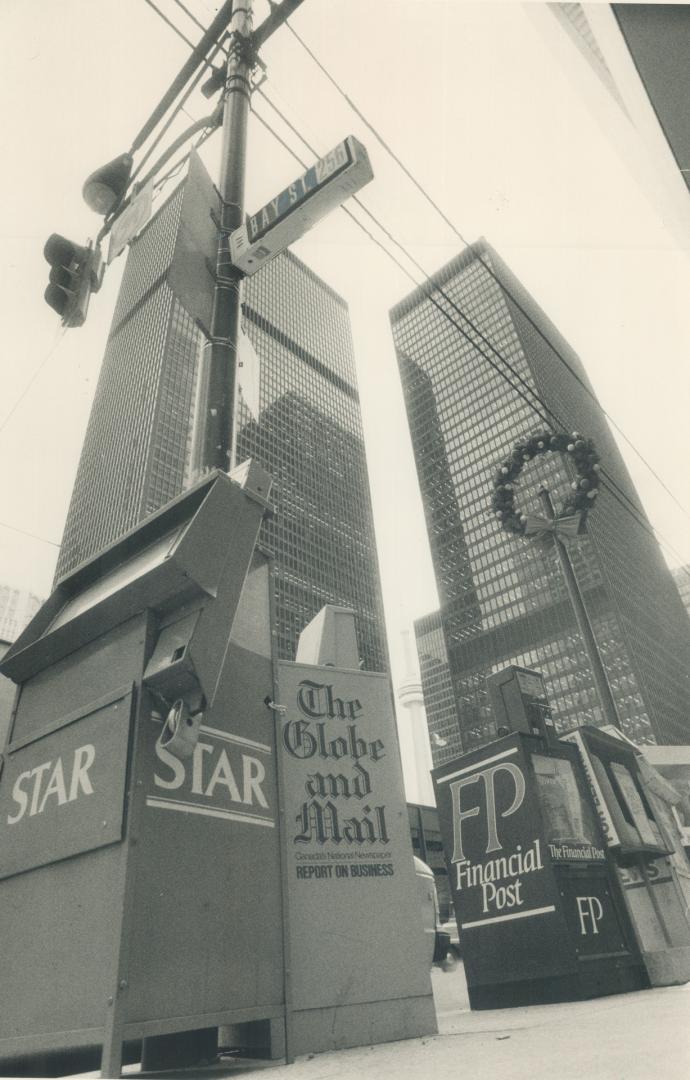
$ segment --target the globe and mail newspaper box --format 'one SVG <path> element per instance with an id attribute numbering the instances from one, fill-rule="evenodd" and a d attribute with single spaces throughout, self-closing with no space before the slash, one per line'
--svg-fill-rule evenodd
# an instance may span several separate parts
<path id="1" fill-rule="evenodd" d="M 285 881 L 289 914 L 289 951 L 292 980 L 292 1039 L 295 1053 L 420 1036 L 437 1031 L 428 956 L 417 889 L 390 684 L 386 674 L 359 671 L 353 611 L 327 605 L 305 629 L 300 639 L 296 662 L 281 661 L 277 666 L 277 689 L 281 706 L 279 763 L 285 811 Z"/>

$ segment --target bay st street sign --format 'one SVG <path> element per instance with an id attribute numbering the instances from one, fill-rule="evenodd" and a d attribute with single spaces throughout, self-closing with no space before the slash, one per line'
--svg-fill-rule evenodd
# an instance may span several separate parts
<path id="1" fill-rule="evenodd" d="M 246 274 L 251 275 L 299 238 L 329 212 L 358 191 L 374 177 L 365 147 L 353 136 L 349 136 L 252 216 L 230 236 L 231 261 Z"/>

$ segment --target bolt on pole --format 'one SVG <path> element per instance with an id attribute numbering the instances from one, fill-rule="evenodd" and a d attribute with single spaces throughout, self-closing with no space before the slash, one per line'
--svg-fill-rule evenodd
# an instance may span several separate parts
<path id="1" fill-rule="evenodd" d="M 230 47 L 226 78 L 222 136 L 221 169 L 219 187 L 221 205 L 220 224 L 210 336 L 204 346 L 200 369 L 192 462 L 194 476 L 215 467 L 227 471 L 235 465 L 233 451 L 237 369 L 237 355 L 241 299 L 242 272 L 231 264 L 229 236 L 243 222 L 247 131 L 253 62 L 252 35 L 252 0 L 235 0 L 230 25 Z"/>

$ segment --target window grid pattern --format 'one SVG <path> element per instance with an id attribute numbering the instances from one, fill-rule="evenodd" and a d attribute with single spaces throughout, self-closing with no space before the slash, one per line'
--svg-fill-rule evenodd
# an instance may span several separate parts
<path id="1" fill-rule="evenodd" d="M 254 456 L 273 477 L 272 500 L 276 513 L 263 524 L 259 541 L 273 553 L 277 651 L 281 658 L 294 659 L 300 632 L 326 602 L 354 609 L 363 668 L 380 671 L 388 668 L 379 577 L 348 308 L 342 299 L 294 256 L 286 252 L 244 283 L 244 326 L 260 359 L 260 412 L 254 419 L 238 394 L 237 461 Z M 184 189 L 181 185 L 131 245 L 69 509 L 58 570 L 60 576 L 115 539 L 182 490 L 189 481 L 192 420 L 204 336 L 171 291 L 165 277 L 175 246 Z"/>
<path id="2" fill-rule="evenodd" d="M 545 675 L 552 706 L 562 728 L 602 721 L 592 678 L 554 555 L 503 532 L 491 511 L 490 501 L 496 467 L 513 443 L 542 425 L 530 407 L 418 290 L 394 309 L 391 318 L 442 608 L 441 618 L 458 712 L 454 751 L 482 743 L 496 734 L 483 684 L 488 672 L 512 662 L 538 667 Z M 690 724 L 690 635 L 681 628 L 677 593 L 656 545 L 607 492 L 603 492 L 591 517 L 587 536 L 572 548 L 575 570 L 593 624 L 625 732 L 638 742 L 687 741 Z M 639 501 L 604 419 L 583 390 L 476 257 L 479 252 L 586 383 L 581 363 L 494 252 L 482 241 L 446 266 L 434 279 L 520 374 L 529 388 L 573 428 L 593 436 L 607 468 L 638 507 Z M 556 454 L 539 457 L 524 467 L 517 496 L 520 507 L 539 512 L 538 486 L 547 483 L 558 506 L 573 479 L 567 462 Z M 428 717 L 433 734 L 436 722 L 430 708 Z M 663 620 L 670 610 L 673 633 Z M 675 590 L 676 606 L 670 605 L 670 589 Z M 431 738 L 435 761 L 440 758 Z M 437 721 L 447 727 L 446 715 Z"/>
<path id="3" fill-rule="evenodd" d="M 244 302 L 245 329 L 260 360 L 260 413 L 254 419 L 242 404 L 238 420 L 238 460 L 253 456 L 273 477 L 271 500 L 276 513 L 263 524 L 260 540 L 275 556 L 274 587 L 278 657 L 294 660 L 299 633 L 326 602 L 353 608 L 362 665 L 366 670 L 386 670 L 387 664 L 382 604 L 366 463 L 347 309 L 340 298 L 292 255 L 278 258 L 246 282 Z"/>
<path id="4" fill-rule="evenodd" d="M 13 642 L 22 632 L 44 601 L 32 593 L 2 584 L 0 588 L 0 642 Z"/>
<path id="5" fill-rule="evenodd" d="M 434 765 L 439 765 L 459 754 L 459 732 L 456 707 L 442 624 L 439 611 L 418 620 L 414 624 L 422 687 L 431 740 Z"/>
<path id="6" fill-rule="evenodd" d="M 167 328 L 173 304 L 173 295 L 163 280 L 142 306 L 109 337 L 84 442 L 67 518 L 56 575 L 61 576 L 133 527 L 145 513 L 146 492 L 145 485 L 151 451 L 157 400 L 166 354 Z"/>

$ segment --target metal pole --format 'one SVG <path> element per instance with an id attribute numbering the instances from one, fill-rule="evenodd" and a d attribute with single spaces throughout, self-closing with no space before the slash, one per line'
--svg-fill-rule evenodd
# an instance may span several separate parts
<path id="1" fill-rule="evenodd" d="M 200 371 L 200 383 L 192 466 L 194 475 L 212 468 L 227 470 L 235 463 L 231 461 L 236 391 L 237 348 L 241 300 L 240 293 L 242 274 L 230 261 L 229 236 L 243 221 L 247 130 L 251 88 L 252 54 L 252 0 L 235 0 L 230 26 L 231 38 L 225 90 L 220 183 L 221 216 L 210 336 L 204 347 Z"/>
<path id="2" fill-rule="evenodd" d="M 600 655 L 599 650 L 574 571 L 568 550 L 565 544 L 558 536 L 554 535 L 554 542 L 575 616 L 590 664 L 596 689 L 607 721 L 617 728 L 621 727 L 617 709 Z M 555 512 L 548 488 L 542 487 L 538 492 L 546 514 L 551 521 L 555 518 Z"/>
<path id="3" fill-rule="evenodd" d="M 133 141 L 129 153 L 134 153 L 144 142 L 152 132 L 159 121 L 198 68 L 203 64 L 207 56 L 228 24 L 231 18 L 232 0 L 226 0 L 194 49 L 177 76 L 143 127 Z"/>

